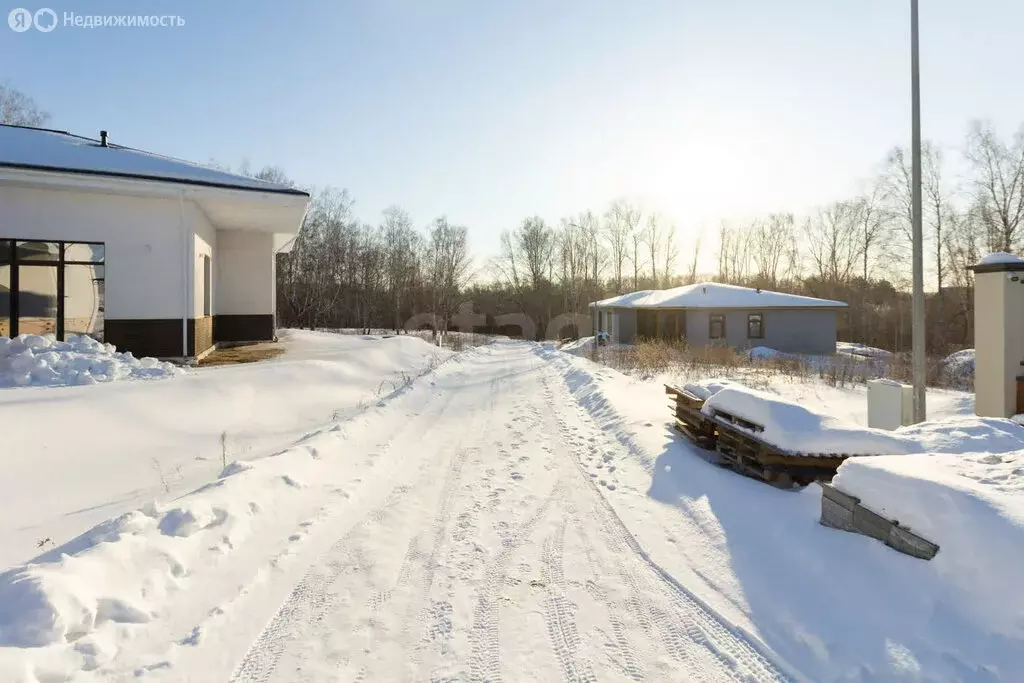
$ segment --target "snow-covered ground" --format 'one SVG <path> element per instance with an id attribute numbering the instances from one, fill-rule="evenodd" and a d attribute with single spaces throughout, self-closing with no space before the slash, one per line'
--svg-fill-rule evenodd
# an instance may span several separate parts
<path id="1" fill-rule="evenodd" d="M 787 668 L 749 627 L 726 618 L 660 564 L 669 559 L 650 556 L 610 502 L 618 497 L 662 517 L 676 512 L 647 497 L 649 476 L 573 402 L 562 372 L 536 344 L 507 342 L 463 352 L 400 392 L 354 417 L 321 430 L 276 456 L 230 467 L 217 481 L 177 500 L 141 507 L 40 558 L 41 564 L 11 569 L 0 578 L 0 676 L 2 680 L 119 679 L 137 675 L 167 681 L 471 680 L 783 680 Z M 653 537 L 663 544 L 666 530 L 652 527 Z"/>
<path id="2" fill-rule="evenodd" d="M 158 382 L 117 382 L 87 386 L 0 389 L 0 423 L 8 426 L 0 456 L 0 568 L 26 560 L 65 541 L 108 518 L 138 508 L 154 498 L 169 499 L 217 478 L 223 460 L 246 460 L 271 454 L 332 419 L 341 419 L 400 386 L 403 382 L 450 355 L 414 337 L 379 338 L 333 335 L 300 331 L 283 331 L 286 353 L 274 360 L 253 364 L 193 369 Z"/>
<path id="3" fill-rule="evenodd" d="M 973 588 L 937 563 L 914 560 L 868 538 L 820 526 L 820 490 L 782 491 L 717 468 L 674 432 L 662 384 L 634 379 L 545 345 L 501 342 L 456 354 L 423 376 L 357 411 L 311 417 L 307 435 L 272 456 L 220 468 L 218 445 L 203 486 L 182 497 L 150 492 L 159 502 L 144 504 L 25 565 L 0 573 L 0 680 L 311 681 L 363 680 L 942 681 L 1015 681 L 1024 669 L 1024 638 L 1006 606 L 986 606 L 994 587 Z M 302 408 L 306 393 L 341 394 L 371 365 L 374 351 L 402 341 L 300 335 L 308 358 L 293 358 L 288 382 L 257 378 L 286 370 L 289 360 L 194 373 L 213 378 L 197 395 L 242 385 L 277 386 L 278 403 L 255 411 L 247 424 Z M 800 392 L 819 392 L 841 410 L 858 402 L 857 394 L 801 383 Z M 87 390 L 182 387 L 190 375 L 161 382 L 73 388 Z M 25 389 L 21 401 L 72 389 Z M 424 366 L 423 342 L 400 349 Z M 353 343 L 334 362 L 322 358 L 338 343 Z M 94 478 L 114 471 L 94 452 Z M 42 476 L 33 481 L 37 501 L 50 498 Z M 939 411 L 962 412 L 961 397 L 952 396 Z"/>
<path id="4" fill-rule="evenodd" d="M 653 557 L 663 558 L 667 569 L 736 623 L 746 625 L 808 681 L 1017 681 L 1024 668 L 1024 640 L 1017 597 L 993 606 L 994 597 L 1007 591 L 1021 565 L 1016 548 L 1000 556 L 1004 543 L 1019 544 L 1020 520 L 1012 514 L 991 515 L 995 505 L 960 494 L 935 505 L 940 523 L 952 527 L 936 537 L 940 544 L 954 535 L 964 541 L 984 523 L 990 528 L 971 545 L 950 543 L 931 563 L 907 557 L 869 538 L 820 526 L 820 492 L 814 485 L 798 492 L 779 491 L 720 469 L 694 456 L 689 445 L 669 432 L 669 423 L 650 416 L 668 412 L 661 384 L 628 378 L 566 354 L 553 361 L 565 367 L 566 381 L 581 406 L 648 473 L 648 495 L 676 512 L 651 523 L 652 512 L 639 505 L 613 504 Z M 863 416 L 864 394 L 807 384 L 779 384 L 776 391 L 839 417 L 854 411 Z M 1005 497 L 1016 496 L 1013 510 L 1020 511 L 1020 491 L 1012 477 L 1021 452 L 976 457 L 980 465 L 970 467 L 976 485 L 997 484 Z M 944 416 L 964 410 L 956 392 L 940 392 L 938 402 L 929 391 L 930 406 Z M 639 487 L 645 480 L 635 468 L 618 467 L 620 488 Z M 865 469 L 886 461 L 908 463 L 923 456 L 871 457 L 850 462 Z M 982 446 L 968 434 L 951 433 L 957 447 Z M 907 525 L 932 530 L 909 515 Z M 983 511 L 967 522 L 972 506 Z M 959 555 L 939 560 L 946 550 Z M 1010 431 L 1010 421 L 999 421 Z"/>
<path id="5" fill-rule="evenodd" d="M 852 460 L 842 465 L 833 483 L 836 487 L 860 498 L 863 505 L 939 544 L 940 552 L 921 570 L 919 594 L 944 595 L 942 616 L 975 637 L 974 643 L 988 653 L 1013 643 L 1018 649 L 1024 633 L 1024 592 L 1008 588 L 1019 583 L 1024 557 L 1024 451 L 999 454 L 994 452 L 890 456 Z M 1019 679 L 1020 668 L 1009 671 Z"/>

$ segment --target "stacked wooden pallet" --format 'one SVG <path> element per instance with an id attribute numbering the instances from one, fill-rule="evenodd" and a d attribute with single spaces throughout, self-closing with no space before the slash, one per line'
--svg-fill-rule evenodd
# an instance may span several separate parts
<path id="1" fill-rule="evenodd" d="M 672 406 L 676 421 L 675 428 L 700 447 L 717 454 L 717 462 L 738 472 L 784 488 L 808 484 L 813 481 L 830 481 L 843 461 L 854 454 L 797 452 L 781 448 L 761 438 L 763 426 L 716 408 L 708 413 L 703 411 L 705 401 L 682 388 L 665 384 L 666 393 L 674 398 Z"/>

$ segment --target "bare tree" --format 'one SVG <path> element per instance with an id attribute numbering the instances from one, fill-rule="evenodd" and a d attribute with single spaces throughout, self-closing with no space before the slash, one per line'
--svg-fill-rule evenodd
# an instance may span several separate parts
<path id="1" fill-rule="evenodd" d="M 751 258 L 751 231 L 743 226 L 731 226 L 723 220 L 719 232 L 719 251 L 718 255 L 719 265 L 719 280 L 731 283 L 741 283 L 748 277 Z"/>
<path id="2" fill-rule="evenodd" d="M 657 267 L 660 260 L 662 247 L 662 239 L 661 216 L 656 212 L 649 214 L 645 227 L 640 235 L 642 242 L 646 245 L 648 253 L 651 272 L 651 278 L 652 286 L 656 288 L 659 282 L 657 272 Z"/>
<path id="3" fill-rule="evenodd" d="M 670 222 L 663 233 L 663 249 L 664 265 L 663 269 L 666 287 L 671 287 L 674 279 L 673 273 L 678 255 L 675 242 L 676 232 L 676 225 Z"/>
<path id="4" fill-rule="evenodd" d="M 872 183 L 870 190 L 855 200 L 855 209 L 859 226 L 859 241 L 858 248 L 861 260 L 861 274 L 865 283 L 870 279 L 871 271 L 871 265 L 880 242 L 884 235 L 886 224 L 882 201 L 884 190 L 881 182 Z"/>
<path id="5" fill-rule="evenodd" d="M 640 211 L 624 200 L 618 200 L 612 204 L 606 214 L 606 232 L 611 254 L 615 288 L 616 293 L 623 293 L 623 271 L 624 265 L 629 255 L 628 251 L 630 242 L 640 219 Z"/>
<path id="6" fill-rule="evenodd" d="M 697 234 L 692 253 L 692 257 L 689 263 L 687 278 L 687 284 L 692 284 L 696 283 L 698 265 L 704 233 L 703 227 Z"/>
<path id="7" fill-rule="evenodd" d="M 788 247 L 791 242 L 794 229 L 794 218 L 792 214 L 784 213 L 775 213 L 753 224 L 751 228 L 751 240 L 753 244 L 753 260 L 757 269 L 757 278 L 760 284 L 776 290 L 778 285 Z"/>
<path id="8" fill-rule="evenodd" d="M 848 202 L 835 202 L 819 211 L 805 222 L 804 230 L 808 255 L 816 271 L 816 275 L 823 283 L 836 284 L 848 282 L 857 265 L 859 254 L 856 225 L 857 213 L 855 204 Z"/>
<path id="9" fill-rule="evenodd" d="M 0 84 L 0 123 L 12 125 L 19 125 L 37 127 L 45 125 L 50 120 L 50 115 L 39 107 L 33 98 L 8 85 Z"/>
<path id="10" fill-rule="evenodd" d="M 408 298 L 411 294 L 412 286 L 416 276 L 420 244 L 420 237 L 413 227 L 412 221 L 407 212 L 397 206 L 391 206 L 384 211 L 381 229 L 385 253 L 385 273 L 390 305 L 392 309 L 392 321 L 396 333 L 402 328 L 403 297 Z"/>
<path id="11" fill-rule="evenodd" d="M 436 219 L 431 226 L 429 248 L 427 254 L 427 274 L 432 288 L 431 313 L 439 317 L 446 325 L 457 308 L 457 300 L 460 290 L 465 286 L 470 274 L 471 261 L 468 250 L 468 235 L 466 227 L 451 225 L 445 216 Z"/>
<path id="12" fill-rule="evenodd" d="M 586 285 L 586 275 L 590 258 L 589 249 L 589 236 L 585 227 L 571 219 L 566 218 L 561 220 L 561 226 L 557 239 L 560 267 L 560 284 L 563 294 L 563 310 L 572 316 L 581 313 L 582 299 Z M 579 331 L 574 324 L 573 335 L 578 337 Z"/>
<path id="13" fill-rule="evenodd" d="M 287 318 L 296 324 L 312 328 L 324 321 L 339 299 L 345 282 L 343 267 L 350 251 L 346 234 L 352 229 L 351 198 L 347 191 L 328 188 L 314 196 L 304 222 L 292 245 L 290 253 L 283 255 L 278 268 L 278 293 L 283 302 Z"/>
<path id="14" fill-rule="evenodd" d="M 966 158 L 971 163 L 977 210 L 989 233 L 990 248 L 1013 253 L 1020 241 L 1020 228 L 1024 218 L 1024 127 L 1018 130 L 1010 146 L 1000 139 L 990 124 L 974 122 L 967 139 Z"/>

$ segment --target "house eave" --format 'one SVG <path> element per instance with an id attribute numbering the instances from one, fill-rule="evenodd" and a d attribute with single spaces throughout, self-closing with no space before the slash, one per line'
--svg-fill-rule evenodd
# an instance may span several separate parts
<path id="1" fill-rule="evenodd" d="M 837 303 L 832 305 L 804 306 L 767 306 L 763 305 L 755 306 L 652 306 L 618 305 L 613 304 L 603 305 L 598 302 L 594 302 L 589 306 L 604 309 L 662 311 L 710 311 L 787 310 L 811 311 L 829 310 L 838 311 L 848 309 L 848 304 Z"/>
<path id="2" fill-rule="evenodd" d="M 0 169 L 7 169 L 52 174 L 141 181 L 153 183 L 161 183 L 177 186 L 204 187 L 253 193 L 261 193 L 291 195 L 309 198 L 310 194 L 305 191 L 294 188 L 277 187 L 269 186 L 264 188 L 195 179 L 182 178 L 91 169 L 84 169 L 13 163 L 0 163 Z"/>
<path id="3" fill-rule="evenodd" d="M 216 228 L 288 234 L 298 233 L 310 203 L 309 194 L 299 190 L 284 192 L 221 186 L 216 184 L 183 182 L 164 178 L 152 179 L 138 176 L 66 172 L 49 168 L 42 169 L 0 164 L 0 185 L 19 187 L 142 197 L 181 198 L 193 202 L 200 207 Z"/>

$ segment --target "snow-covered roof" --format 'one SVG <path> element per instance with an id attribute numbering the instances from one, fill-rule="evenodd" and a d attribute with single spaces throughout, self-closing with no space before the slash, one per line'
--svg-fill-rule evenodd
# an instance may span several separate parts
<path id="1" fill-rule="evenodd" d="M 306 192 L 288 186 L 217 170 L 189 162 L 110 143 L 104 147 L 99 141 L 62 131 L 0 124 L 0 167 L 14 168 L 142 179 L 217 187 L 308 196 Z"/>
<path id="2" fill-rule="evenodd" d="M 993 252 L 982 257 L 979 262 L 980 265 L 990 265 L 1007 263 L 1020 264 L 1024 263 L 1024 259 L 1016 255 L 1005 252 Z"/>
<path id="3" fill-rule="evenodd" d="M 724 308 L 747 309 L 782 308 L 844 308 L 848 305 L 842 302 L 764 290 L 759 290 L 721 283 L 705 282 L 664 290 L 648 290 L 625 294 L 596 302 L 596 306 L 620 308 Z"/>

